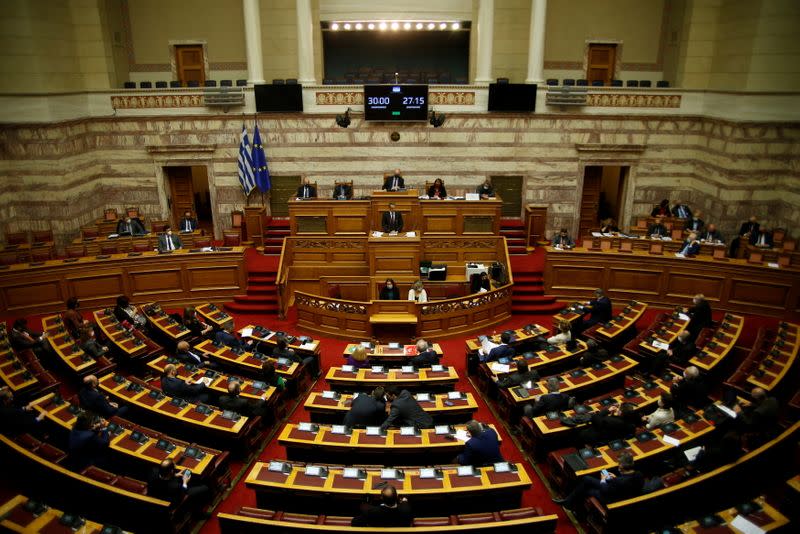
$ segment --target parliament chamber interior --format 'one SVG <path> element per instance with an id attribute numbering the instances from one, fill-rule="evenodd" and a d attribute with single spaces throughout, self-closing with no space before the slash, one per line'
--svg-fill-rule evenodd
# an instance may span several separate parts
<path id="1" fill-rule="evenodd" d="M 408 0 L 400 4 L 386 0 L 9 0 L 1 2 L 0 155 L 0 529 L 15 532 L 167 532 L 171 533 L 312 532 L 789 533 L 800 519 L 800 364 L 800 48 L 800 4 L 792 0 Z"/>

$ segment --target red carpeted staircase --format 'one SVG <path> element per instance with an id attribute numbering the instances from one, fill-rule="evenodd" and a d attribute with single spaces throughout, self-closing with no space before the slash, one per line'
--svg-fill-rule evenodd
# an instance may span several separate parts
<path id="1" fill-rule="evenodd" d="M 527 253 L 526 246 L 526 235 L 524 221 L 519 218 L 502 218 L 500 226 L 500 235 L 506 237 L 509 253 L 511 255 L 523 255 Z"/>
<path id="2" fill-rule="evenodd" d="M 228 311 L 236 313 L 249 313 L 270 314 L 277 313 L 278 309 L 276 280 L 278 265 L 277 256 L 265 256 L 260 254 L 254 249 L 248 249 L 245 258 L 248 270 L 246 295 L 235 295 L 233 301 L 223 304 Z"/>
<path id="3" fill-rule="evenodd" d="M 551 312 L 555 312 L 562 309 L 563 305 L 557 302 L 554 297 L 544 295 L 544 282 L 543 278 L 544 258 L 544 251 L 540 248 L 529 254 L 524 255 L 516 255 L 511 258 L 511 266 L 514 282 L 512 297 L 512 313 L 519 314 L 527 314 Z"/>
<path id="4" fill-rule="evenodd" d="M 290 235 L 289 218 L 268 218 L 265 231 L 264 242 L 264 254 L 270 256 L 279 256 L 281 252 L 281 248 L 285 237 Z"/>

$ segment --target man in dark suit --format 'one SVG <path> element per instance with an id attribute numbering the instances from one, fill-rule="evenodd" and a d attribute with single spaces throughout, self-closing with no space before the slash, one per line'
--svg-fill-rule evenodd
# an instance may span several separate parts
<path id="1" fill-rule="evenodd" d="M 590 317 L 583 321 L 583 329 L 588 328 L 599 323 L 605 323 L 611 320 L 612 314 L 612 302 L 604 293 L 602 289 L 598 288 L 594 292 L 595 299 L 587 302 L 583 310 L 590 313 Z"/>
<path id="2" fill-rule="evenodd" d="M 360 510 L 360 515 L 356 516 L 352 519 L 351 526 L 358 527 L 411 527 L 413 519 L 411 509 L 406 498 L 398 498 L 397 492 L 394 486 L 388 484 L 381 492 L 381 499 L 378 505 L 367 503 L 362 504 Z"/>
<path id="3" fill-rule="evenodd" d="M 186 497 L 186 505 L 192 510 L 198 510 L 210 499 L 211 495 L 209 487 L 205 485 L 190 485 L 191 477 L 191 472 L 187 469 L 178 473 L 174 462 L 172 458 L 167 458 L 156 468 L 154 468 L 148 480 L 147 490 L 148 496 L 167 501 L 175 505 L 180 504 Z"/>
<path id="4" fill-rule="evenodd" d="M 681 248 L 679 252 L 682 256 L 687 257 L 696 256 L 700 252 L 701 246 L 696 233 L 690 233 L 684 241 Z"/>
<path id="5" fill-rule="evenodd" d="M 741 432 L 749 435 L 749 443 L 752 445 L 756 443 L 760 444 L 770 439 L 779 427 L 779 415 L 780 409 L 778 401 L 775 397 L 768 396 L 763 388 L 757 387 L 752 389 L 751 394 L 753 401 L 750 405 L 744 407 L 739 404 L 734 405 L 734 411 L 738 414 L 737 421 Z"/>
<path id="6" fill-rule="evenodd" d="M 206 365 L 210 363 L 199 355 L 191 351 L 189 343 L 185 341 L 179 341 L 176 348 L 175 358 L 180 362 L 186 365 L 193 365 L 198 367 Z"/>
<path id="7" fill-rule="evenodd" d="M 715 223 L 710 223 L 706 228 L 699 236 L 699 240 L 706 242 L 724 242 L 724 239 L 722 235 L 717 229 Z"/>
<path id="8" fill-rule="evenodd" d="M 192 232 L 197 229 L 198 225 L 197 219 L 193 217 L 191 211 L 186 210 L 184 213 L 183 217 L 180 221 L 179 226 L 179 232 Z"/>
<path id="9" fill-rule="evenodd" d="M 95 375 L 87 375 L 83 380 L 83 386 L 78 394 L 80 405 L 83 409 L 94 413 L 104 418 L 109 418 L 115 415 L 124 416 L 128 409 L 126 406 L 121 407 L 115 402 L 109 401 L 106 395 L 100 392 L 97 387 L 99 382 Z"/>
<path id="10" fill-rule="evenodd" d="M 761 248 L 772 248 L 774 244 L 773 237 L 773 233 L 770 229 L 766 228 L 762 228 L 757 232 L 751 234 L 750 243 L 752 245 Z"/>
<path id="11" fill-rule="evenodd" d="M 676 218 L 687 219 L 692 219 L 692 213 L 689 207 L 680 200 L 676 200 L 671 210 L 672 215 Z"/>
<path id="12" fill-rule="evenodd" d="M 334 188 L 332 197 L 335 199 L 350 199 L 353 197 L 353 193 L 352 186 L 348 184 L 337 184 Z"/>
<path id="13" fill-rule="evenodd" d="M 370 394 L 360 394 L 352 400 L 350 408 L 344 419 L 344 425 L 349 428 L 372 426 L 378 426 L 384 421 L 385 415 L 384 388 L 379 386 L 373 390 Z"/>
<path id="14" fill-rule="evenodd" d="M 110 437 L 106 424 L 103 420 L 88 412 L 82 412 L 77 417 L 69 436 L 69 453 L 68 462 L 73 470 L 79 472 L 91 465 L 101 465 L 105 463 Z"/>
<path id="15" fill-rule="evenodd" d="M 515 349 L 508 344 L 511 342 L 511 334 L 505 330 L 501 335 L 501 344 L 491 349 L 488 354 L 483 354 L 483 349 L 479 349 L 479 359 L 483 362 L 488 362 L 497 360 L 504 357 L 509 358 L 513 358 L 515 355 Z"/>
<path id="16" fill-rule="evenodd" d="M 479 421 L 471 420 L 466 425 L 467 430 L 471 437 L 465 444 L 464 451 L 456 457 L 456 462 L 462 465 L 470 465 L 478 467 L 484 466 L 504 461 L 500 452 L 498 436 L 492 428 L 482 425 Z"/>
<path id="17" fill-rule="evenodd" d="M 252 350 L 253 344 L 253 340 L 243 341 L 234 333 L 232 323 L 229 322 L 224 325 L 223 329 L 218 331 L 215 337 L 215 341 L 232 349 Z"/>
<path id="18" fill-rule="evenodd" d="M 297 190 L 297 198 L 302 198 L 306 199 L 311 198 L 317 198 L 317 191 L 315 187 L 311 184 L 309 179 L 305 179 L 303 183 Z"/>
<path id="19" fill-rule="evenodd" d="M 164 230 L 164 233 L 159 236 L 158 241 L 158 248 L 159 252 L 169 252 L 183 248 L 182 247 L 182 242 L 179 236 L 173 234 L 171 227 L 167 225 Z"/>
<path id="20" fill-rule="evenodd" d="M 523 409 L 524 415 L 531 418 L 553 411 L 559 411 L 566 410 L 569 406 L 571 399 L 569 395 L 559 391 L 560 387 L 558 378 L 554 377 L 549 377 L 546 382 L 547 394 L 540 395 L 533 404 L 526 404 Z"/>
<path id="21" fill-rule="evenodd" d="M 392 426 L 413 426 L 420 429 L 433 427 L 433 420 L 430 414 L 424 411 L 409 391 L 404 389 L 400 392 L 396 387 L 392 386 L 386 390 L 386 396 L 387 400 L 391 405 L 388 416 L 381 426 L 381 430 L 385 430 Z"/>
<path id="22" fill-rule="evenodd" d="M 146 233 L 145 229 L 141 224 L 138 219 L 134 219 L 130 217 L 126 217 L 125 219 L 121 219 L 118 223 L 116 233 L 120 235 L 142 235 Z"/>
<path id="23" fill-rule="evenodd" d="M 662 220 L 660 216 L 655 218 L 655 220 L 648 228 L 648 236 L 665 237 L 669 236 L 669 232 L 666 227 L 666 226 L 662 224 Z"/>
<path id="24" fill-rule="evenodd" d="M 527 362 L 523 360 L 516 362 L 516 371 L 502 378 L 498 378 L 496 375 L 492 375 L 492 378 L 500 389 L 519 386 L 530 381 L 537 381 L 539 378 L 539 374 L 534 370 L 530 370 Z"/>
<path id="25" fill-rule="evenodd" d="M 47 333 L 38 332 L 31 330 L 28 326 L 27 318 L 19 318 L 14 321 L 11 331 L 8 336 L 9 343 L 15 351 L 22 351 L 28 349 L 33 350 L 40 359 L 47 353 Z"/>
<path id="26" fill-rule="evenodd" d="M 237 380 L 229 379 L 227 386 L 228 394 L 220 396 L 220 407 L 225 410 L 229 410 L 242 415 L 250 417 L 264 415 L 266 408 L 266 403 L 262 400 L 259 401 L 246 399 L 240 396 L 241 390 L 241 385 Z"/>
<path id="27" fill-rule="evenodd" d="M 630 452 L 624 451 L 618 456 L 619 476 L 612 473 L 602 474 L 600 479 L 588 475 L 580 478 L 575 488 L 563 499 L 552 499 L 555 503 L 571 509 L 580 504 L 588 497 L 596 497 L 603 504 L 614 502 L 639 495 L 642 491 L 644 480 L 643 474 L 635 470 L 633 456 Z"/>
<path id="28" fill-rule="evenodd" d="M 22 433 L 33 432 L 38 433 L 39 424 L 46 416 L 45 412 L 37 413 L 31 404 L 20 407 L 15 406 L 12 392 L 7 386 L 3 386 L 0 390 L 0 427 L 3 433 L 14 435 Z"/>
<path id="29" fill-rule="evenodd" d="M 405 188 L 404 181 L 399 168 L 394 170 L 394 173 L 386 178 L 382 187 L 383 190 L 390 191 L 395 191 L 400 190 Z"/>
<path id="30" fill-rule="evenodd" d="M 490 198 L 495 197 L 495 192 L 492 184 L 490 178 L 487 177 L 484 182 L 476 188 L 476 193 L 479 194 L 481 199 L 486 199 Z"/>
<path id="31" fill-rule="evenodd" d="M 685 413 L 688 407 L 699 408 L 706 405 L 708 401 L 708 388 L 703 377 L 700 375 L 699 370 L 696 366 L 688 366 L 684 371 L 682 377 L 677 378 L 671 386 L 670 391 L 673 397 L 676 416 L 680 413 Z"/>
<path id="32" fill-rule="evenodd" d="M 177 367 L 173 364 L 168 364 L 165 368 L 161 380 L 161 388 L 164 394 L 169 396 L 183 399 L 189 402 L 198 403 L 204 403 L 208 402 L 208 397 L 204 383 L 194 384 L 191 379 L 182 380 L 177 377 Z"/>
<path id="33" fill-rule="evenodd" d="M 686 223 L 685 229 L 690 232 L 696 232 L 698 235 L 703 231 L 705 224 L 702 218 L 702 212 L 698 209 Z"/>
<path id="34" fill-rule="evenodd" d="M 566 228 L 562 228 L 558 234 L 553 237 L 552 244 L 554 247 L 558 247 L 566 249 L 574 248 L 574 241 L 570 237 Z"/>
<path id="35" fill-rule="evenodd" d="M 427 341 L 423 339 L 419 339 L 416 344 L 418 354 L 410 360 L 411 364 L 418 368 L 427 367 L 439 364 L 439 356 L 429 345 Z"/>
<path id="36" fill-rule="evenodd" d="M 697 348 L 694 343 L 690 338 L 690 334 L 687 330 L 683 330 L 672 343 L 670 343 L 669 348 L 666 352 L 670 360 L 680 365 L 685 365 L 689 360 L 697 352 Z"/>
<path id="37" fill-rule="evenodd" d="M 396 210 L 396 205 L 393 203 L 389 203 L 389 211 L 383 213 L 381 224 L 383 233 L 400 232 L 403 230 L 403 218 L 401 213 Z"/>
<path id="38" fill-rule="evenodd" d="M 700 331 L 705 328 L 712 326 L 712 311 L 708 302 L 702 294 L 698 294 L 693 297 L 693 306 L 686 310 L 686 314 L 691 318 L 686 328 L 689 332 L 692 340 L 696 339 Z"/>
<path id="39" fill-rule="evenodd" d="M 630 403 L 624 403 L 620 406 L 613 405 L 592 415 L 588 426 L 581 430 L 579 438 L 581 444 L 595 445 L 608 442 L 617 439 L 625 439 L 633 435 L 641 418 L 635 411 L 635 406 Z"/>

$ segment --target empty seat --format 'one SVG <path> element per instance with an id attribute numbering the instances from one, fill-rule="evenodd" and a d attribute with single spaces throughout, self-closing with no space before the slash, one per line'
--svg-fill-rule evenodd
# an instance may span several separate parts
<path id="1" fill-rule="evenodd" d="M 346 527 L 350 527 L 352 523 L 352 517 L 337 516 L 325 516 L 322 524 L 327 525 L 332 525 Z"/>
<path id="2" fill-rule="evenodd" d="M 564 79 L 562 83 L 563 83 L 564 86 L 575 86 L 575 80 L 573 79 Z"/>
<path id="3" fill-rule="evenodd" d="M 128 491 L 139 494 L 144 495 L 146 494 L 147 484 L 141 481 L 127 477 L 121 476 L 116 481 L 114 484 L 115 487 Z"/>
<path id="4" fill-rule="evenodd" d="M 132 247 L 134 252 L 144 252 L 152 250 L 152 247 L 146 242 L 135 242 Z"/>
<path id="5" fill-rule="evenodd" d="M 206 87 L 217 87 L 217 81 L 215 80 L 205 80 L 204 85 Z"/>
<path id="6" fill-rule="evenodd" d="M 155 87 L 158 88 L 167 88 L 168 86 L 168 82 L 166 81 L 156 81 L 155 83 Z"/>
<path id="7" fill-rule="evenodd" d="M 48 229 L 47 230 L 33 231 L 32 233 L 33 243 L 45 243 L 54 241 L 52 230 Z"/>
<path id="8" fill-rule="evenodd" d="M 650 87 L 652 86 L 652 82 L 649 80 L 640 80 L 639 82 L 639 86 L 642 87 Z"/>
<path id="9" fill-rule="evenodd" d="M 425 527 L 427 528 L 441 526 L 448 526 L 452 524 L 450 516 L 444 517 L 435 517 L 415 518 L 413 521 L 413 527 Z"/>
<path id="10" fill-rule="evenodd" d="M 152 88 L 152 82 L 148 81 L 141 81 L 139 85 L 140 88 Z"/>
<path id="11" fill-rule="evenodd" d="M 588 86 L 588 80 L 584 79 L 579 79 L 576 81 L 576 85 L 579 86 Z"/>
<path id="12" fill-rule="evenodd" d="M 274 519 L 276 514 L 274 511 L 270 510 L 263 509 L 251 507 L 241 507 L 238 513 L 243 516 L 263 519 L 270 520 Z"/>
<path id="13" fill-rule="evenodd" d="M 100 254 L 116 254 L 118 251 L 118 247 L 116 243 L 111 244 L 107 243 L 105 243 L 100 245 Z"/>
<path id="14" fill-rule="evenodd" d="M 241 237 L 239 232 L 234 232 L 225 231 L 223 234 L 223 242 L 224 246 L 239 246 L 241 241 Z"/>
<path id="15" fill-rule="evenodd" d="M 637 87 L 639 86 L 639 82 L 636 80 L 629 80 L 626 82 L 626 86 L 629 87 Z"/>
<path id="16" fill-rule="evenodd" d="M 233 85 L 233 81 L 229 79 L 223 79 L 225 80 L 220 80 L 220 87 L 232 87 Z"/>
<path id="17" fill-rule="evenodd" d="M 17 257 L 16 253 L 0 253 L 0 265 L 12 265 L 17 263 Z"/>
<path id="18" fill-rule="evenodd" d="M 85 476 L 94 480 L 108 484 L 112 484 L 117 477 L 112 473 L 99 468 L 94 466 L 89 466 L 83 470 L 81 474 Z"/>
<path id="19" fill-rule="evenodd" d="M 212 243 L 211 239 L 206 237 L 202 238 L 195 239 L 194 243 L 194 247 L 197 248 L 210 247 Z"/>
<path id="20" fill-rule="evenodd" d="M 24 244 L 28 243 L 28 232 L 10 232 L 5 235 L 7 245 L 15 245 Z"/>
<path id="21" fill-rule="evenodd" d="M 284 512 L 281 518 L 282 521 L 305 524 L 316 524 L 318 519 L 318 515 L 305 514 Z"/>
<path id="22" fill-rule="evenodd" d="M 47 443 L 43 443 L 36 452 L 37 456 L 38 456 L 47 460 L 54 463 L 58 463 L 62 461 L 66 456 L 65 452 Z"/>
<path id="23" fill-rule="evenodd" d="M 247 86 L 247 80 L 245 79 L 237 79 L 236 82 L 236 86 L 238 87 L 242 87 Z"/>
<path id="24" fill-rule="evenodd" d="M 458 524 L 471 524 L 493 522 L 495 521 L 495 516 L 491 513 L 476 513 L 474 514 L 462 514 L 458 516 Z"/>
<path id="25" fill-rule="evenodd" d="M 182 87 L 182 84 L 180 80 L 173 80 L 169 82 L 169 86 L 172 88 L 178 88 Z"/>
<path id="26" fill-rule="evenodd" d="M 509 82 L 509 78 L 503 77 L 499 78 L 497 78 L 496 81 L 497 84 L 508 84 Z"/>
<path id="27" fill-rule="evenodd" d="M 200 82 L 197 80 L 189 80 L 186 85 L 188 86 L 186 87 L 196 88 L 200 86 Z"/>
<path id="28" fill-rule="evenodd" d="M 558 79 L 556 79 L 550 78 L 546 80 L 546 84 L 549 86 L 558 86 L 559 84 L 559 83 Z"/>
<path id="29" fill-rule="evenodd" d="M 285 80 L 283 79 L 273 79 L 272 82 L 273 85 L 283 85 L 285 84 Z"/>
<path id="30" fill-rule="evenodd" d="M 71 245 L 66 248 L 66 253 L 68 258 L 77 258 L 82 257 L 86 255 L 86 249 L 84 245 Z"/>
<path id="31" fill-rule="evenodd" d="M 670 87 L 670 82 L 665 80 L 661 80 L 657 82 L 656 86 L 659 87 Z"/>
<path id="32" fill-rule="evenodd" d="M 22 434 L 14 438 L 14 441 L 26 449 L 30 451 L 34 451 L 43 444 L 37 439 L 29 434 Z"/>
<path id="33" fill-rule="evenodd" d="M 296 85 L 298 84 L 298 80 L 293 78 L 289 78 L 285 80 L 285 83 L 288 85 Z"/>
<path id="34" fill-rule="evenodd" d="M 31 250 L 31 261 L 36 262 L 49 261 L 52 257 L 50 248 L 35 249 Z"/>
<path id="35" fill-rule="evenodd" d="M 537 510 L 531 507 L 525 507 L 516 509 L 500 511 L 499 513 L 501 520 L 513 520 L 525 518 L 535 517 L 541 515 Z"/>
<path id="36" fill-rule="evenodd" d="M 624 81 L 615 79 L 611 81 L 611 86 L 614 87 L 621 87 L 623 86 L 623 82 Z"/>
<path id="37" fill-rule="evenodd" d="M 134 89 L 136 88 L 136 84 L 135 82 L 127 81 L 128 82 L 124 82 L 123 87 L 126 89 Z"/>
<path id="38" fill-rule="evenodd" d="M 601 80 L 593 80 L 591 84 L 593 86 L 604 86 L 604 82 Z"/>

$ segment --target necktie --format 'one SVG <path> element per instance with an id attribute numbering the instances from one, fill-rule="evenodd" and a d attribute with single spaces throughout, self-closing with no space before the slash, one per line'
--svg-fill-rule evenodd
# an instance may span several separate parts
<path id="1" fill-rule="evenodd" d="M 308 196 L 307 186 L 304 186 L 303 194 L 303 198 L 307 198 Z"/>
<path id="2" fill-rule="evenodd" d="M 690 243 L 688 241 L 681 252 L 682 255 L 686 255 L 687 254 L 690 247 Z"/>
<path id="3" fill-rule="evenodd" d="M 128 223 L 127 226 L 127 233 L 132 233 L 132 228 L 130 223 Z"/>
<path id="4" fill-rule="evenodd" d="M 392 228 L 394 228 L 395 222 L 395 216 L 394 212 L 390 212 L 390 220 Z"/>
<path id="5" fill-rule="evenodd" d="M 174 248 L 172 238 L 171 236 L 167 235 L 168 250 L 172 251 Z"/>
<path id="6" fill-rule="evenodd" d="M 393 182 L 392 189 L 393 187 L 393 189 L 398 187 L 397 182 L 397 177 L 394 177 Z"/>
<path id="7" fill-rule="evenodd" d="M 760 237 L 759 238 L 759 245 L 764 245 L 765 243 L 765 234 L 762 233 Z"/>

